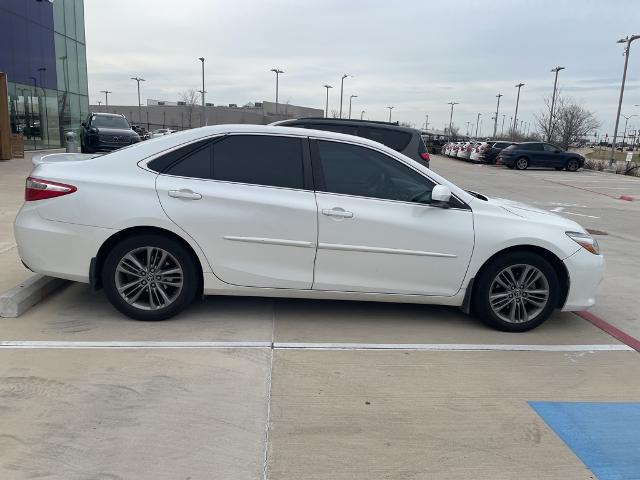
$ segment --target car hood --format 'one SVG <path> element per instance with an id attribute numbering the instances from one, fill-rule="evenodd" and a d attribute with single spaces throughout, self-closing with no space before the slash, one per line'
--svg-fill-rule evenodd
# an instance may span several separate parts
<path id="1" fill-rule="evenodd" d="M 572 231 L 585 232 L 585 229 L 577 223 L 573 221 L 549 211 L 542 209 L 523 203 L 507 199 L 487 197 L 488 203 L 494 206 L 502 209 L 514 215 L 533 222 L 538 222 L 557 225 Z"/>
<path id="2" fill-rule="evenodd" d="M 129 137 L 137 136 L 138 134 L 132 130 L 120 129 L 107 128 L 101 127 L 102 128 L 97 128 L 99 134 L 115 135 L 120 136 L 131 136 Z"/>

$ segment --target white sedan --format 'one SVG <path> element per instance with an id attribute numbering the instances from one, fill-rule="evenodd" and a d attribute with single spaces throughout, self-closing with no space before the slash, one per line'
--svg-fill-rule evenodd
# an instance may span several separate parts
<path id="1" fill-rule="evenodd" d="M 580 225 L 552 213 L 509 201 L 490 198 L 461 189 L 420 164 L 383 145 L 363 138 L 324 131 L 272 126 L 222 125 L 188 130 L 141 143 L 95 158 L 58 153 L 43 157 L 26 182 L 25 202 L 15 221 L 15 235 L 22 260 L 32 271 L 101 287 L 115 308 L 134 319 L 159 320 L 178 314 L 202 294 L 213 294 L 382 301 L 459 306 L 497 329 L 522 332 L 543 323 L 555 309 L 582 310 L 594 304 L 594 294 L 604 270 L 597 243 Z"/>

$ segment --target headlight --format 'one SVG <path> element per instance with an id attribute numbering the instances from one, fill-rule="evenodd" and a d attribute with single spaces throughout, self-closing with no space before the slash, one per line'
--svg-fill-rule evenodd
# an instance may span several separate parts
<path id="1" fill-rule="evenodd" d="M 597 240 L 587 233 L 567 231 L 566 235 L 588 251 L 599 256 L 600 252 L 599 246 Z"/>

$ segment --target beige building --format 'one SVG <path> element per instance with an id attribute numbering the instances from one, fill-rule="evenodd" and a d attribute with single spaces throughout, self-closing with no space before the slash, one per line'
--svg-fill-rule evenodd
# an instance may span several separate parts
<path id="1" fill-rule="evenodd" d="M 171 128 L 177 130 L 199 127 L 205 124 L 209 125 L 220 124 L 268 124 L 276 121 L 290 118 L 313 117 L 323 117 L 325 112 L 321 109 L 284 104 L 278 104 L 278 114 L 275 102 L 259 102 L 242 106 L 229 105 L 223 106 L 206 104 L 203 123 L 203 108 L 198 105 L 186 105 L 175 102 L 164 102 L 156 100 L 150 100 L 148 105 L 140 107 L 140 116 L 138 106 L 100 105 L 90 105 L 90 111 L 97 112 L 119 113 L 125 115 L 131 124 L 138 124 L 150 130 L 161 128 Z"/>

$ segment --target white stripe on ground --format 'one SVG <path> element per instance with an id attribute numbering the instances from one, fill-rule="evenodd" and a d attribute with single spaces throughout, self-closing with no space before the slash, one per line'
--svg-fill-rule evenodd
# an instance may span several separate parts
<path id="1" fill-rule="evenodd" d="M 530 351 L 553 352 L 610 351 L 634 351 L 631 347 L 621 344 L 546 345 L 542 344 L 395 344 L 373 343 L 319 343 L 297 342 L 260 342 L 166 341 L 19 341 L 0 341 L 0 348 L 11 349 L 97 349 L 160 349 L 165 348 L 182 349 L 205 348 L 261 348 L 311 350 L 407 350 L 434 351 Z"/>

